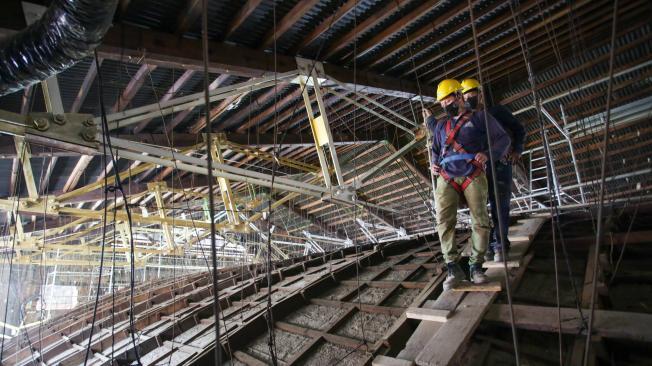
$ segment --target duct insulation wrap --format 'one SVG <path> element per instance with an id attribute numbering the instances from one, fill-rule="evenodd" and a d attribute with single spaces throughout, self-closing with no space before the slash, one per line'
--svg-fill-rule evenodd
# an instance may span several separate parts
<path id="1" fill-rule="evenodd" d="M 0 47 L 0 96 L 18 91 L 28 86 L 47 79 L 70 67 L 82 59 L 90 55 L 101 42 L 103 37 L 111 25 L 118 0 L 53 0 L 50 6 L 39 20 L 5 41 Z"/>

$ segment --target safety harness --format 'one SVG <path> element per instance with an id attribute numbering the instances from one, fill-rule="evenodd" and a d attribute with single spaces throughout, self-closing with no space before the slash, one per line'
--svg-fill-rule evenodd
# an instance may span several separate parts
<path id="1" fill-rule="evenodd" d="M 456 141 L 456 137 L 461 128 L 470 121 L 471 112 L 466 112 L 461 116 L 460 116 L 454 128 L 452 126 L 452 118 L 447 120 L 445 127 L 446 137 L 445 141 L 442 147 L 442 152 L 440 156 L 445 156 L 447 150 L 451 147 L 456 153 L 456 154 L 445 157 L 440 162 L 441 169 L 440 174 L 444 180 L 454 188 L 458 193 L 462 195 L 465 189 L 471 184 L 474 179 L 484 172 L 484 165 L 475 160 L 475 154 L 468 153 L 461 144 Z M 471 174 L 459 185 L 445 170 L 445 165 L 449 162 L 458 160 L 466 160 L 475 167 Z"/>

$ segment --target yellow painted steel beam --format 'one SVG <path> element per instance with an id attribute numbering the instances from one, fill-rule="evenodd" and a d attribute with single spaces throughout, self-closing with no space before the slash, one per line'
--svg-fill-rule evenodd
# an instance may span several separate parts
<path id="1" fill-rule="evenodd" d="M 320 167 L 312 164 L 307 163 L 294 159 L 282 157 L 276 157 L 270 153 L 254 147 L 242 145 L 229 141 L 224 133 L 220 133 L 217 137 L 221 147 L 224 149 L 228 149 L 251 157 L 273 162 L 277 162 L 281 165 L 290 167 L 312 173 L 316 173 L 320 171 Z"/>
<path id="2" fill-rule="evenodd" d="M 160 191 L 168 186 L 165 182 L 152 182 L 147 185 L 149 190 L 154 194 L 159 216 L 161 219 L 165 219 L 167 217 L 162 195 Z M 169 224 L 162 222 L 161 225 L 164 237 L 168 248 L 172 250 L 175 246 L 175 243 L 171 228 Z"/>
<path id="3" fill-rule="evenodd" d="M 237 205 L 235 198 L 231 189 L 231 185 L 228 179 L 221 177 L 216 177 L 217 181 L 219 185 L 222 198 L 228 219 L 231 224 L 236 225 L 240 225 L 240 219 L 238 214 Z M 225 164 L 222 154 L 219 138 L 208 136 L 214 139 L 214 143 L 210 145 L 212 146 L 211 152 L 213 160 L 221 164 Z"/>

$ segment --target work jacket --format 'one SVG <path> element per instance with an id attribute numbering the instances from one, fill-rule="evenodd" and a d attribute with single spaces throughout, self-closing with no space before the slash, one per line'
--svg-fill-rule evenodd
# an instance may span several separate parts
<path id="1" fill-rule="evenodd" d="M 519 120 L 515 118 L 511 112 L 505 107 L 503 105 L 498 104 L 488 108 L 489 112 L 500 124 L 503 128 L 511 137 L 511 144 L 514 151 L 520 154 L 524 151 L 524 143 L 526 132 Z"/>
<path id="2" fill-rule="evenodd" d="M 436 122 L 434 116 L 430 116 L 426 122 L 427 127 L 431 129 L 433 138 L 432 144 L 431 155 L 434 163 L 440 166 L 451 177 L 465 177 L 471 175 L 476 167 L 467 160 L 457 160 L 451 161 L 442 166 L 441 161 L 448 156 L 457 154 L 452 147 L 446 147 L 444 143 L 446 139 L 446 129 L 445 127 L 447 120 L 443 120 Z M 476 111 L 471 114 L 468 122 L 459 130 L 455 139 L 464 149 L 468 154 L 475 154 L 481 152 L 489 157 L 490 152 L 487 144 L 484 111 Z M 497 121 L 491 114 L 487 114 L 487 121 L 489 125 L 489 131 L 492 142 L 491 157 L 497 162 L 505 157 L 509 150 L 511 141 L 509 136 Z M 458 118 L 454 118 L 452 122 L 453 129 Z"/>

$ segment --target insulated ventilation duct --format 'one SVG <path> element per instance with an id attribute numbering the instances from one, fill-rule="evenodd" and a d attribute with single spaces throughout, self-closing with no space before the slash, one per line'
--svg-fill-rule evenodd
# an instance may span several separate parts
<path id="1" fill-rule="evenodd" d="M 70 67 L 82 59 L 90 55 L 94 49 L 98 46 L 111 24 L 118 0 L 53 0 L 50 6 L 39 20 L 5 41 L 0 46 L 0 96 L 18 91 L 28 86 L 47 79 Z"/>

